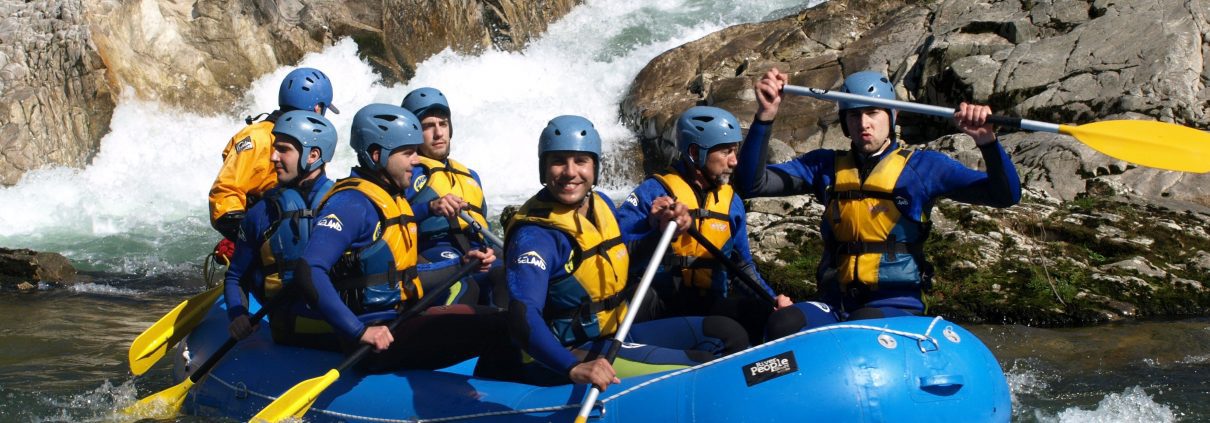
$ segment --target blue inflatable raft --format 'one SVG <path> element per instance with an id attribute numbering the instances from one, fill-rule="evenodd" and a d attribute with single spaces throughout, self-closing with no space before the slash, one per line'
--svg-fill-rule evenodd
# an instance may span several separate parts
<path id="1" fill-rule="evenodd" d="M 904 422 L 1009 422 L 1011 415 L 1010 392 L 1002 371 L 992 354 L 973 334 L 941 318 L 903 317 L 830 325 L 771 342 L 693 368 L 629 378 L 603 392 L 589 422 L 767 422 L 771 421 Z M 305 417 L 308 422 L 339 421 L 407 422 L 424 421 L 572 421 L 586 392 L 585 386 L 543 387 L 471 377 L 472 362 L 436 371 L 407 371 L 369 375 L 349 371 L 323 392 Z M 191 392 L 182 409 L 188 414 L 247 420 L 294 384 L 321 375 L 344 359 L 336 353 L 274 345 L 265 323 L 255 335 L 239 343 Z M 227 339 L 227 319 L 221 302 L 178 348 L 174 378 L 179 382 Z"/>

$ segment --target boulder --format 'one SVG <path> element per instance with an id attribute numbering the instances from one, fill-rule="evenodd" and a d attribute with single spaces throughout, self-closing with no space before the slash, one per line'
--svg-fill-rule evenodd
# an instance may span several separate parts
<path id="1" fill-rule="evenodd" d="M 55 283 L 61 284 L 74 282 L 76 278 L 76 271 L 65 257 L 57 253 L 49 252 L 41 252 L 25 249 L 14 249 L 0 248 L 0 284 L 14 287 L 34 285 L 38 282 Z"/>

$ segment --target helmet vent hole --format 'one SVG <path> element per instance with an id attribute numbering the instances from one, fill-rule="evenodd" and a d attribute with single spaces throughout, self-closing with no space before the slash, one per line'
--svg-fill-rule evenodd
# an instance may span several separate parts
<path id="1" fill-rule="evenodd" d="M 389 128 L 384 125 L 377 125 L 380 130 L 384 131 L 384 132 L 389 130 Z"/>
<path id="2" fill-rule="evenodd" d="M 888 83 L 889 85 L 889 80 L 887 78 L 883 77 L 879 79 L 881 80 L 880 81 L 884 83 Z"/>
<path id="3" fill-rule="evenodd" d="M 705 130 L 705 128 L 701 126 L 695 126 L 695 129 L 700 132 L 704 132 Z"/>
<path id="4" fill-rule="evenodd" d="M 714 120 L 714 116 L 694 116 L 693 120 L 706 123 L 710 122 Z M 699 126 L 699 130 L 701 129 Z"/>
<path id="5" fill-rule="evenodd" d="M 391 122 L 395 121 L 397 117 L 393 115 L 376 115 L 375 118 L 389 122 Z"/>
<path id="6" fill-rule="evenodd" d="M 875 92 L 875 87 L 873 86 L 869 86 L 871 87 L 868 87 L 867 91 L 871 93 Z"/>
<path id="7" fill-rule="evenodd" d="M 587 135 L 587 134 L 586 130 L 582 130 L 581 132 L 580 130 L 580 136 L 582 136 L 582 137 Z"/>
<path id="8" fill-rule="evenodd" d="M 555 130 L 555 135 L 557 136 L 561 136 L 561 131 L 559 130 Z"/>

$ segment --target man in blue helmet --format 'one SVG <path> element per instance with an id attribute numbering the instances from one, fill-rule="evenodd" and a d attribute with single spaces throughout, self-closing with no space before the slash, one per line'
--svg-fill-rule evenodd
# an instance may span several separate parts
<path id="1" fill-rule="evenodd" d="M 634 324 L 613 366 L 601 355 L 626 314 L 632 291 L 627 289 L 630 256 L 615 218 L 614 204 L 604 195 L 593 189 L 599 174 L 601 154 L 601 137 L 587 119 L 577 116 L 559 116 L 550 121 L 539 138 L 539 175 L 544 188 L 526 202 L 509 221 L 506 232 L 505 262 L 509 293 L 512 298 L 509 308 L 509 328 L 515 343 L 533 358 L 522 365 L 523 380 L 536 384 L 591 383 L 602 390 L 622 377 L 694 365 L 748 347 L 738 322 L 720 316 L 665 319 Z M 718 327 L 722 333 L 742 334 L 725 340 L 707 334 L 703 327 Z"/>
<path id="2" fill-rule="evenodd" d="M 821 227 L 824 249 L 817 275 L 821 295 L 841 319 L 848 320 L 924 314 L 922 292 L 929 288 L 932 272 L 924 254 L 924 243 L 929 233 L 931 208 L 939 198 L 997 207 L 1009 207 L 1020 200 L 1020 184 L 1016 170 L 987 119 L 991 112 L 990 107 L 962 103 L 953 116 L 960 131 L 974 138 L 987 169 L 985 173 L 968 168 L 940 152 L 907 149 L 895 138 L 896 111 L 858 102 L 840 102 L 838 106 L 842 129 L 852 142 L 850 151 L 822 149 L 811 151 L 788 162 L 766 167 L 767 143 L 788 76 L 772 68 L 755 85 L 759 108 L 741 152 L 734 186 L 743 198 L 811 193 L 826 206 Z M 768 326 L 771 339 L 826 322 L 805 318 L 818 307 L 811 304 L 797 304 L 774 313 Z M 888 79 L 879 72 L 860 71 L 845 78 L 842 91 L 869 97 L 895 99 L 895 89 Z"/>
<path id="3" fill-rule="evenodd" d="M 331 329 L 302 299 L 294 286 L 285 291 L 286 286 L 293 286 L 293 268 L 309 239 L 315 211 L 334 183 L 324 175 L 326 164 L 331 161 L 337 144 L 337 131 L 326 118 L 312 111 L 292 110 L 278 116 L 272 130 L 274 138 L 270 160 L 275 171 L 277 186 L 264 194 L 263 199 L 251 206 L 241 224 L 235 244 L 235 251 L 225 277 L 225 298 L 231 323 L 229 328 L 232 336 L 241 339 L 251 334 L 255 323 L 249 320 L 247 295 L 251 294 L 262 306 L 278 296 L 284 296 L 270 311 L 270 328 L 275 341 L 283 344 L 332 349 L 337 347 Z"/>
<path id="4" fill-rule="evenodd" d="M 440 368 L 498 349 L 510 349 L 504 314 L 493 308 L 463 306 L 454 310 L 437 308 L 404 322 L 393 331 L 383 324 L 423 296 L 464 262 L 480 259 L 480 270 L 485 271 L 496 258 L 491 250 L 472 250 L 461 258 L 432 263 L 418 263 L 416 225 L 412 211 L 405 197 L 422 140 L 420 122 L 413 114 L 398 106 L 372 103 L 357 112 L 352 121 L 351 146 L 357 155 L 359 166 L 353 168 L 350 177 L 337 182 L 321 205 L 311 237 L 295 270 L 295 279 L 312 305 L 339 336 L 345 349 L 353 349 L 359 344 L 370 344 L 376 351 L 360 364 L 371 372 L 401 368 Z"/>
<path id="5" fill-rule="evenodd" d="M 479 175 L 472 169 L 449 157 L 453 132 L 449 104 L 443 93 L 435 88 L 423 87 L 409 92 L 402 101 L 402 106 L 420 118 L 423 132 L 423 143 L 419 148 L 419 162 L 411 183 L 413 194 L 409 199 L 418 223 L 421 256 L 434 262 L 459 257 L 468 251 L 484 247 L 480 236 L 475 234 L 469 223 L 460 219 L 459 214 L 464 210 L 482 229 L 491 230 L 486 217 L 486 203 Z M 491 304 L 492 285 L 486 274 L 476 275 L 480 297 L 468 300 L 484 304 Z M 461 290 L 463 296 L 469 290 Z"/>
<path id="6" fill-rule="evenodd" d="M 279 109 L 267 114 L 264 120 L 257 122 L 251 117 L 244 119 L 248 125 L 229 140 L 222 153 L 223 163 L 209 193 L 210 222 L 213 227 L 225 237 L 216 248 L 216 255 L 227 261 L 241 221 L 245 217 L 247 208 L 277 183 L 273 165 L 269 161 L 273 148 L 272 130 L 274 123 L 283 113 L 294 110 L 305 110 L 323 115 L 329 110 L 340 113 L 332 103 L 332 83 L 324 73 L 316 69 L 303 67 L 293 70 L 283 80 L 279 89 Z"/>
<path id="7" fill-rule="evenodd" d="M 631 265 L 632 277 L 646 267 L 648 259 L 664 262 L 652 283 L 663 307 L 655 316 L 694 316 L 721 315 L 731 317 L 743 324 L 752 343 L 759 343 L 763 336 L 765 322 L 774 309 L 790 305 L 792 301 L 787 296 L 775 294 L 758 273 L 750 253 L 744 205 L 730 185 L 730 178 L 737 162 L 737 154 L 742 137 L 740 123 L 731 113 L 717 107 L 695 106 L 685 111 L 676 122 L 676 137 L 681 159 L 670 168 L 648 177 L 628 196 L 618 210 L 618 220 L 626 240 L 638 258 Z M 681 233 L 673 241 L 665 257 L 649 257 L 644 252 L 653 250 L 652 244 L 658 240 L 660 223 L 671 218 L 677 220 L 682 231 L 691 227 L 726 257 L 716 257 L 691 234 Z M 721 260 L 729 260 L 746 273 L 746 278 L 758 284 L 777 304 L 768 304 L 749 286 L 733 280 L 739 276 L 729 274 Z"/>

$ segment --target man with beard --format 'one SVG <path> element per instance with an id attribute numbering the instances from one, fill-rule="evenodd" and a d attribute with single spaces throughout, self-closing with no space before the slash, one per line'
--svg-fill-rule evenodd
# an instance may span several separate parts
<path id="1" fill-rule="evenodd" d="M 730 113 L 720 108 L 697 105 L 685 111 L 677 121 L 675 130 L 680 159 L 671 167 L 648 177 L 629 195 L 619 209 L 618 218 L 626 243 L 635 246 L 635 260 L 632 270 L 645 268 L 648 260 L 659 260 L 663 263 L 652 284 L 660 299 L 653 317 L 719 315 L 733 318 L 743 324 L 751 343 L 759 343 L 763 336 L 765 322 L 774 309 L 790 305 L 792 301 L 784 295 L 775 295 L 758 273 L 750 253 L 745 208 L 729 183 L 737 162 L 737 155 L 742 136 L 738 120 Z M 659 238 L 658 222 L 675 218 L 681 230 L 664 257 L 650 257 L 651 244 Z M 733 282 L 741 276 L 728 273 L 722 260 L 729 260 L 744 272 L 747 279 L 756 283 L 777 304 L 769 304 L 747 284 Z M 692 235 L 684 232 L 690 227 L 726 256 L 716 257 Z"/>

